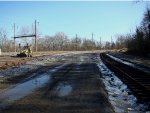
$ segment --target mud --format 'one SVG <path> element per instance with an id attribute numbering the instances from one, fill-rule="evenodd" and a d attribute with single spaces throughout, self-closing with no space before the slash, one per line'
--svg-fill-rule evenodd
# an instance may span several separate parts
<path id="1" fill-rule="evenodd" d="M 55 72 L 54 71 L 48 70 L 48 71 L 42 74 L 37 73 L 39 74 L 35 76 L 37 77 L 35 77 L 30 79 L 30 80 L 22 82 L 23 83 L 19 83 L 15 85 L 11 86 L 4 90 L 0 92 L 0 109 L 6 108 L 7 106 L 15 101 L 20 99 L 33 92 L 37 89 L 43 86 L 47 83 L 49 82 L 50 83 L 51 78 L 51 74 Z M 68 64 L 65 64 L 63 65 L 58 66 L 55 70 L 56 71 L 63 67 L 64 66 Z"/>
<path id="2" fill-rule="evenodd" d="M 16 66 L 10 67 L 4 70 L 0 70 L 0 90 L 1 90 L 9 86 L 10 85 L 15 84 L 19 82 L 23 82 L 21 81 L 24 80 L 28 78 L 34 77 L 33 74 L 38 73 L 43 73 L 49 69 L 54 67 L 60 64 L 68 62 L 78 62 L 79 60 L 78 55 L 73 55 L 75 56 L 68 54 L 63 54 L 65 55 L 58 54 L 60 55 L 49 55 L 41 57 L 41 56 L 31 59 L 25 64 L 18 65 Z"/>
<path id="3" fill-rule="evenodd" d="M 63 69 L 61 69 L 55 73 L 51 76 L 51 79 L 46 85 L 39 89 L 35 91 L 31 94 L 19 100 L 18 100 L 12 105 L 11 105 L 0 112 L 4 113 L 50 113 L 48 112 L 57 113 L 78 113 L 76 112 L 83 113 L 114 113 L 113 107 L 111 105 L 108 99 L 108 95 L 105 89 L 105 87 L 100 76 L 99 70 L 96 64 L 91 61 L 91 55 L 86 55 L 81 58 L 82 62 L 78 63 L 79 62 L 69 64 L 69 66 L 68 66 Z M 86 57 L 88 56 L 89 58 Z"/>

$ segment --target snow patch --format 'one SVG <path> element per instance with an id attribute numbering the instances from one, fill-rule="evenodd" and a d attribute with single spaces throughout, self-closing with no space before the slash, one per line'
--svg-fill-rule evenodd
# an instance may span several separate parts
<path id="1" fill-rule="evenodd" d="M 129 66 L 135 67 L 137 66 L 132 63 L 127 62 L 113 56 L 108 54 L 106 54 L 106 55 L 115 60 L 121 63 L 125 64 Z"/>
<path id="2" fill-rule="evenodd" d="M 103 79 L 103 81 L 108 92 L 110 101 L 114 108 L 116 113 L 148 113 L 150 112 L 145 110 L 149 107 L 145 104 L 143 104 L 137 103 L 137 99 L 136 98 L 128 88 L 127 85 L 126 85 L 112 72 L 105 66 L 99 57 L 100 56 L 97 56 L 97 60 L 98 58 L 100 62 L 97 64 L 99 68 L 99 69 L 101 72 Z"/>

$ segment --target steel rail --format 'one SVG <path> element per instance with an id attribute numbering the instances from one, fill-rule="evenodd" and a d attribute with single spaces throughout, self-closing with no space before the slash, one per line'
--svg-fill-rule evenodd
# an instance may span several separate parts
<path id="1" fill-rule="evenodd" d="M 138 99 L 141 100 L 141 98 L 145 99 L 143 100 L 146 101 L 150 102 L 150 87 L 147 86 L 149 85 L 145 85 L 144 83 L 141 83 L 148 80 L 149 79 L 150 81 L 150 76 L 145 75 L 147 77 L 147 79 L 143 79 L 144 74 L 145 74 L 144 71 L 142 75 L 139 75 L 138 71 L 139 72 L 138 68 L 136 72 L 136 69 L 131 69 L 133 68 L 129 66 L 122 63 L 118 62 L 106 55 L 102 53 L 103 54 L 100 54 L 101 59 L 104 63 L 105 65 L 106 63 L 106 66 L 116 73 L 116 74 L 121 80 L 125 82 L 126 81 L 127 86 L 131 87 L 130 88 L 137 97 L 138 95 Z M 137 74 L 139 76 L 136 76 L 133 74 Z M 142 96 L 146 96 L 144 97 L 139 97 L 140 95 Z M 146 99 L 143 98 L 147 97 L 146 98 Z M 141 71 L 140 74 L 142 73 Z M 137 78 L 138 77 L 138 80 Z"/>

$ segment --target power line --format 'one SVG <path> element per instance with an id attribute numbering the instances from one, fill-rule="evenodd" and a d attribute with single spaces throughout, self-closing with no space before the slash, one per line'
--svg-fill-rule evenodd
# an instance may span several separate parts
<path id="1" fill-rule="evenodd" d="M 31 37 L 35 37 L 35 50 L 37 53 L 37 26 L 36 28 L 37 24 L 36 26 L 37 22 L 35 19 L 35 27 L 34 25 L 35 29 L 34 28 L 35 32 L 34 34 L 26 35 L 16 36 L 15 34 L 15 30 L 16 26 L 14 22 L 14 38 L 13 36 L 14 40 L 14 50 L 16 53 L 16 48 L 15 39 L 18 38 Z"/>

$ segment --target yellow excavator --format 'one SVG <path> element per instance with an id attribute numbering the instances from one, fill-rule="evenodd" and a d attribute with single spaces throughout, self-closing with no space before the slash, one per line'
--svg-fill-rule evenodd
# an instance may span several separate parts
<path id="1" fill-rule="evenodd" d="M 19 57 L 32 57 L 33 55 L 32 48 L 31 50 L 31 46 L 32 45 L 28 46 L 28 43 L 26 47 L 25 45 L 21 51 L 21 48 L 19 44 L 20 52 L 20 53 L 16 55 Z"/>

